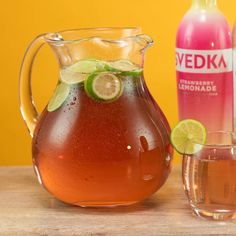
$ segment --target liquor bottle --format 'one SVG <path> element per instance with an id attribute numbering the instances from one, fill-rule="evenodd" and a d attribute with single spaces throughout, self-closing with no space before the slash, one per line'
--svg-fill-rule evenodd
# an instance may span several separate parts
<path id="1" fill-rule="evenodd" d="M 236 21 L 233 28 L 233 32 L 232 36 L 233 42 L 232 41 L 233 47 L 233 76 L 234 90 L 233 92 L 234 96 L 233 94 L 234 100 L 234 131 L 236 131 Z"/>
<path id="2" fill-rule="evenodd" d="M 208 131 L 232 131 L 233 127 L 233 81 L 232 42 L 231 29 L 226 19 L 218 9 L 216 0 L 193 0 L 191 8 L 184 17 L 179 27 L 176 42 L 176 64 L 177 76 L 178 98 L 179 116 L 180 120 L 185 119 L 196 119 L 204 124 Z"/>

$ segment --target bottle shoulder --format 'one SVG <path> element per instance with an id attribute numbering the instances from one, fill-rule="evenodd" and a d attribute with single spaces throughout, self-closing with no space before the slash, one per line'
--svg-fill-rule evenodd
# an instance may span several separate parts
<path id="1" fill-rule="evenodd" d="M 176 41 L 176 46 L 181 48 L 202 49 L 215 49 L 228 48 L 232 47 L 231 29 L 229 23 L 225 17 L 220 11 L 216 10 L 212 11 L 200 10 L 190 10 L 183 18 L 180 24 L 177 32 Z"/>

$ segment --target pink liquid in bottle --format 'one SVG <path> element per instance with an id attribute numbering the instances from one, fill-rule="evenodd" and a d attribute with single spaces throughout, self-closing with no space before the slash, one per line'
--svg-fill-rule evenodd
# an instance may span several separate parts
<path id="1" fill-rule="evenodd" d="M 176 44 L 176 62 L 178 95 L 179 115 L 180 120 L 185 119 L 194 119 L 198 120 L 204 124 L 208 131 L 217 131 L 221 130 L 228 131 L 232 131 L 233 127 L 233 79 L 232 56 L 232 42 L 230 26 L 225 18 L 218 10 L 216 0 L 193 0 L 192 7 L 184 17 L 179 27 Z"/>
<path id="2" fill-rule="evenodd" d="M 234 95 L 234 131 L 236 131 L 236 21 L 234 24 L 232 36 L 233 52 L 233 75 L 234 89 L 234 93 L 233 91 Z"/>

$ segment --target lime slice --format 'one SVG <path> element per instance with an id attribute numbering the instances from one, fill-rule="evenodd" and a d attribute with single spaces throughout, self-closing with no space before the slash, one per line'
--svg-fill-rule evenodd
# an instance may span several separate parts
<path id="1" fill-rule="evenodd" d="M 53 95 L 48 104 L 47 109 L 50 112 L 54 111 L 60 107 L 64 102 L 68 96 L 70 91 L 70 86 L 66 84 L 62 83 L 59 83 Z"/>
<path id="2" fill-rule="evenodd" d="M 119 98 L 122 93 L 123 89 L 123 84 L 121 80 L 116 76 L 112 73 L 104 72 L 105 73 L 94 74 L 90 75 L 85 81 L 85 89 L 88 95 L 96 100 L 101 101 L 108 101 L 106 102 L 117 100 L 115 99 Z"/>
<path id="3" fill-rule="evenodd" d="M 136 77 L 140 76 L 143 72 L 143 69 L 136 69 L 138 70 L 123 72 L 120 74 L 123 76 L 131 76 Z"/>
<path id="4" fill-rule="evenodd" d="M 110 62 L 107 64 L 106 64 L 105 68 L 110 71 L 117 72 L 128 72 L 140 70 L 140 67 L 139 67 L 131 62 L 132 61 L 126 60 L 117 60 L 119 61 L 114 61 Z"/>
<path id="5" fill-rule="evenodd" d="M 178 123 L 171 133 L 171 142 L 175 149 L 181 154 L 194 154 L 201 150 L 202 148 L 202 144 L 204 144 L 206 140 L 206 130 L 204 126 L 199 122 L 195 120 L 189 119 L 182 121 Z"/>
<path id="6" fill-rule="evenodd" d="M 81 60 L 72 65 L 62 69 L 60 72 L 60 80 L 64 83 L 71 84 L 75 84 L 83 82 L 87 77 L 87 75 L 96 72 L 101 72 L 105 70 L 105 62 L 97 60 Z"/>
<path id="7" fill-rule="evenodd" d="M 82 82 L 86 79 L 88 75 L 77 72 L 74 72 L 72 71 L 68 68 L 64 69 L 63 68 L 60 72 L 60 81 L 67 84 L 71 85 L 72 84 L 77 84 Z"/>
<path id="8" fill-rule="evenodd" d="M 72 65 L 66 68 L 73 72 L 85 74 L 88 74 L 96 72 L 100 72 L 105 71 L 105 67 L 106 63 L 102 61 L 93 59 L 89 60 L 81 60 Z"/>

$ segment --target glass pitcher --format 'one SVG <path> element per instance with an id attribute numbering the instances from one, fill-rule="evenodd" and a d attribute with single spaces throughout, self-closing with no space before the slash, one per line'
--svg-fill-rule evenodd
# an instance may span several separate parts
<path id="1" fill-rule="evenodd" d="M 27 51 L 22 64 L 20 78 L 20 106 L 22 115 L 33 139 L 32 146 L 33 165 L 39 181 L 47 190 L 57 198 L 64 202 L 80 206 L 107 206 L 128 205 L 141 201 L 156 192 L 165 182 L 170 172 L 172 156 L 172 150 L 169 139 L 170 129 L 166 118 L 150 94 L 143 77 L 144 56 L 146 49 L 154 43 L 149 36 L 141 34 L 140 28 L 96 28 L 94 29 L 83 29 L 51 33 L 39 36 L 32 42 Z M 56 55 L 60 64 L 59 81 L 52 97 L 43 112 L 39 115 L 34 105 L 31 92 L 31 70 L 34 59 L 41 46 L 45 43 L 49 44 Z"/>

